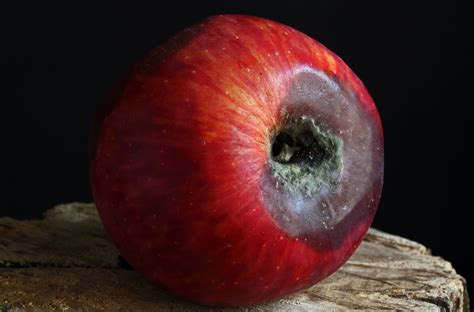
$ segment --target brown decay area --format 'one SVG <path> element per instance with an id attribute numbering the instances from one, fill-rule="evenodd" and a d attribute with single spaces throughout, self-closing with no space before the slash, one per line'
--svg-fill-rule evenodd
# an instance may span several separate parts
<path id="1" fill-rule="evenodd" d="M 276 180 L 291 193 L 302 193 L 310 197 L 322 187 L 330 189 L 337 187 L 338 180 L 343 168 L 343 161 L 342 156 L 343 144 L 342 140 L 328 129 L 324 129 L 321 125 L 317 125 L 314 118 L 304 115 L 294 119 L 286 121 L 285 126 L 280 129 L 272 140 L 272 144 L 270 162 L 272 173 Z"/>
<path id="2" fill-rule="evenodd" d="M 282 102 L 280 123 L 270 139 L 273 146 L 269 156 L 269 170 L 262 175 L 262 186 L 265 205 L 279 226 L 292 236 L 305 240 L 318 250 L 333 249 L 341 245 L 355 226 L 368 227 L 376 209 L 382 188 L 383 172 L 383 150 L 382 133 L 374 119 L 364 108 L 357 97 L 340 82 L 320 71 L 308 68 L 294 74 L 287 96 Z M 276 187 L 280 192 L 273 192 Z"/>
<path id="3" fill-rule="evenodd" d="M 48 212 L 44 220 L 19 221 L 9 218 L 0 218 L 0 311 L 22 311 L 41 310 L 54 311 L 75 310 L 100 311 L 104 310 L 123 311 L 139 310 L 180 311 L 210 311 L 205 307 L 197 306 L 167 294 L 147 281 L 141 276 L 118 262 L 118 253 L 106 236 L 93 204 L 72 203 L 58 206 Z M 349 261 L 333 275 L 316 285 L 282 300 L 251 307 L 231 309 L 212 309 L 212 311 L 288 311 L 305 309 L 309 311 L 345 311 L 349 309 L 369 309 L 470 311 L 465 280 L 455 272 L 450 263 L 438 257 L 431 256 L 428 249 L 418 243 L 371 229 L 360 247 Z"/>

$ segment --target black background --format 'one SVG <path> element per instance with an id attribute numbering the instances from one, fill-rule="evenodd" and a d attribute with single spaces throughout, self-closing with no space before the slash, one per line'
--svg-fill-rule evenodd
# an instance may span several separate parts
<path id="1" fill-rule="evenodd" d="M 469 11 L 456 1 L 396 4 L 355 1 L 289 1 L 284 5 L 261 2 L 226 3 L 222 1 L 191 4 L 177 2 L 172 5 L 155 1 L 150 3 L 106 4 L 46 4 L 2 8 L 1 69 L 2 83 L 1 104 L 1 153 L 3 182 L 0 215 L 22 218 L 39 217 L 45 210 L 58 203 L 75 201 L 92 202 L 88 181 L 87 138 L 91 115 L 104 93 L 132 62 L 176 32 L 209 15 L 227 13 L 249 14 L 269 18 L 289 25 L 315 38 L 339 55 L 361 78 L 371 93 L 379 109 L 385 132 L 386 167 L 384 191 L 374 227 L 415 240 L 431 248 L 434 254 L 447 258 L 472 286 L 474 258 L 469 252 L 473 250 L 472 211 L 472 157 L 470 152 L 472 115 L 473 63 L 472 35 L 467 32 L 467 21 L 462 14 Z"/>

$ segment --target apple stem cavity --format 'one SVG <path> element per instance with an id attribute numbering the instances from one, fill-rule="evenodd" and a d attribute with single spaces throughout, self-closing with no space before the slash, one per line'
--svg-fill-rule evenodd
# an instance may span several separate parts
<path id="1" fill-rule="evenodd" d="M 269 161 L 273 176 L 277 182 L 283 185 L 285 189 L 294 194 L 302 194 L 306 196 L 312 196 L 317 189 L 319 192 L 325 189 L 331 191 L 337 187 L 343 168 L 343 143 L 342 139 L 334 134 L 330 130 L 316 124 L 313 118 L 304 115 L 288 122 L 273 136 Z"/>

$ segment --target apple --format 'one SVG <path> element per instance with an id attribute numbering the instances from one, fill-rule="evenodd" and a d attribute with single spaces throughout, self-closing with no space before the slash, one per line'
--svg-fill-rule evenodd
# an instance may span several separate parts
<path id="1" fill-rule="evenodd" d="M 342 60 L 321 44 L 293 28 L 263 18 L 235 15 L 212 16 L 178 34 L 137 62 L 97 113 L 91 137 L 90 172 L 93 196 L 105 228 L 122 255 L 138 272 L 170 292 L 200 304 L 218 306 L 244 306 L 277 299 L 313 285 L 338 269 L 357 248 L 373 220 L 381 195 L 383 176 L 383 132 L 378 112 L 365 86 Z"/>

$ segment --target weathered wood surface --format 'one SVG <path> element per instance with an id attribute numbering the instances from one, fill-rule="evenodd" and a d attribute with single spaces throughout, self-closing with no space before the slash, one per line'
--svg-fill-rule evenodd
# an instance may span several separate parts
<path id="1" fill-rule="evenodd" d="M 194 305 L 164 293 L 133 271 L 119 266 L 118 253 L 106 236 L 93 204 L 72 203 L 58 206 L 48 211 L 43 220 L 20 221 L 9 218 L 0 218 L 0 311 L 47 310 L 170 311 L 222 311 Z M 241 309 L 226 309 L 226 311 L 328 311 L 351 310 L 380 310 L 469 311 L 465 280 L 455 272 L 450 263 L 438 257 L 431 256 L 429 250 L 420 244 L 375 230 L 371 230 L 353 257 L 338 271 L 316 286 L 279 301 Z"/>

